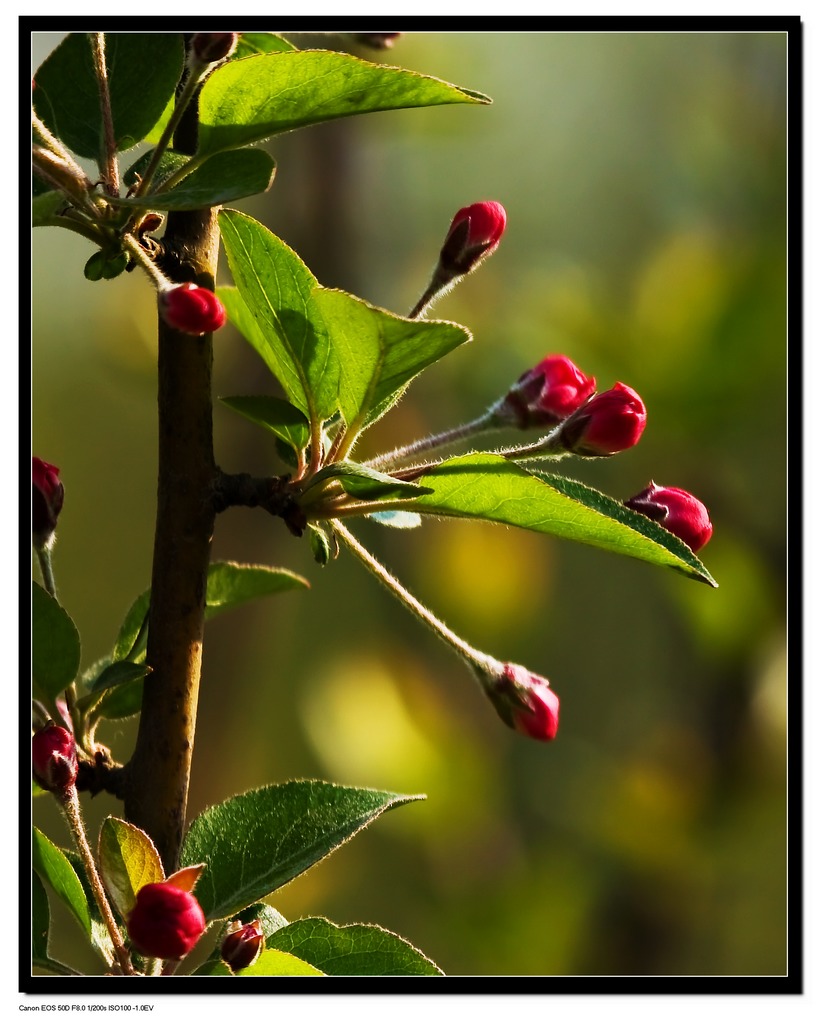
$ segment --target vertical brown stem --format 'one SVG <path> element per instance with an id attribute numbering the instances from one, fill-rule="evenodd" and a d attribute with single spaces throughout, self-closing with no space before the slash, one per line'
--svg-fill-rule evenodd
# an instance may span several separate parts
<path id="1" fill-rule="evenodd" d="M 214 521 L 212 491 L 215 472 L 212 431 L 212 336 L 193 337 L 172 329 L 159 319 L 158 392 L 159 434 L 158 495 L 147 656 L 152 673 L 146 677 L 137 743 L 127 770 L 124 792 L 126 817 L 152 837 L 168 874 L 177 868 L 185 818 L 191 759 L 193 750 L 202 650 L 207 574 Z M 165 267 L 174 280 L 191 280 L 213 289 L 219 247 L 215 209 L 170 214 L 164 238 L 165 249 L 179 265 Z M 191 104 L 176 135 L 175 148 L 192 153 L 195 149 L 196 106 Z"/>

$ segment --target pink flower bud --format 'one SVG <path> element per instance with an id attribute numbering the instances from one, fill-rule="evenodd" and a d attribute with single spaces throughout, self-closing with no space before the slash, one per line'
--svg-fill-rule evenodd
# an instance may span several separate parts
<path id="1" fill-rule="evenodd" d="M 453 219 L 439 256 L 439 269 L 445 277 L 451 278 L 469 273 L 484 259 L 496 249 L 505 230 L 507 217 L 503 206 L 496 202 L 480 202 L 459 210 Z"/>
<path id="2" fill-rule="evenodd" d="M 638 441 L 646 425 L 646 409 L 639 395 L 631 388 L 618 382 L 608 391 L 594 396 L 567 419 L 561 428 L 560 437 L 565 449 L 577 455 L 592 457 L 610 456 L 634 446 Z"/>
<path id="3" fill-rule="evenodd" d="M 220 955 L 233 971 L 241 970 L 251 965 L 258 957 L 264 945 L 264 938 L 259 921 L 255 920 L 230 932 L 224 939 L 221 946 Z"/>
<path id="4" fill-rule="evenodd" d="M 707 508 L 695 497 L 684 490 L 674 487 L 661 487 L 651 481 L 645 490 L 624 502 L 625 506 L 650 518 L 678 537 L 695 552 L 705 546 L 711 538 L 713 529 Z"/>
<path id="5" fill-rule="evenodd" d="M 50 723 L 35 733 L 32 739 L 32 765 L 34 778 L 43 789 L 58 793 L 64 793 L 75 784 L 78 772 L 78 762 L 76 745 L 73 735 L 63 727 Z"/>
<path id="6" fill-rule="evenodd" d="M 137 893 L 135 904 L 128 916 L 127 927 L 132 944 L 141 953 L 146 956 L 177 960 L 187 955 L 197 942 L 206 928 L 205 916 L 196 898 L 190 893 L 167 882 L 145 884 Z"/>
<path id="7" fill-rule="evenodd" d="M 548 680 L 531 672 L 523 666 L 510 663 L 503 664 L 497 663 L 497 667 L 472 665 L 486 693 L 502 720 L 517 732 L 541 741 L 551 741 L 556 737 L 559 717 L 559 698 L 550 688 Z"/>
<path id="8" fill-rule="evenodd" d="M 561 355 L 550 355 L 520 377 L 494 411 L 497 417 L 522 429 L 532 426 L 548 426 L 560 423 L 579 408 L 595 392 L 595 378 L 586 376 L 568 357 Z"/>
<path id="9" fill-rule="evenodd" d="M 64 495 L 64 487 L 60 480 L 58 467 L 51 465 L 36 457 L 32 457 L 32 535 L 34 546 L 40 548 L 49 546 L 55 532 L 58 517 L 63 505 Z"/>
<path id="10" fill-rule="evenodd" d="M 222 327 L 226 320 L 226 312 L 218 297 L 211 291 L 192 283 L 185 283 L 168 289 L 160 293 L 159 302 L 161 316 L 169 325 L 182 332 L 198 336 L 214 331 Z"/>
<path id="11" fill-rule="evenodd" d="M 238 41 L 238 33 L 194 33 L 191 39 L 191 52 L 200 63 L 213 63 L 223 60 L 232 54 L 236 48 Z"/>

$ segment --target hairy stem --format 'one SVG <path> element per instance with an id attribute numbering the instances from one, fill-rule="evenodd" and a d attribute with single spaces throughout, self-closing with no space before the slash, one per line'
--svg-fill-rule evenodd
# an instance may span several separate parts
<path id="1" fill-rule="evenodd" d="M 104 132 L 104 137 L 99 163 L 100 170 L 107 193 L 113 196 L 119 195 L 119 173 L 116 155 L 117 151 L 111 105 L 105 49 L 105 33 L 90 33 L 90 42 L 99 93 L 101 116 Z"/>
<path id="2" fill-rule="evenodd" d="M 61 800 L 61 807 L 84 865 L 89 884 L 112 942 L 117 960 L 122 973 L 132 975 L 136 973 L 132 965 L 120 931 L 117 925 L 87 839 L 76 788 L 71 787 L 64 800 Z"/>
<path id="3" fill-rule="evenodd" d="M 184 827 L 200 680 L 207 574 L 215 515 L 212 497 L 216 470 L 213 452 L 211 378 L 212 370 L 212 336 L 193 337 L 172 329 L 159 318 L 158 373 L 159 450 L 157 512 L 146 662 L 153 670 L 145 680 L 138 737 L 123 788 L 127 818 L 152 837 L 168 874 L 177 869 Z M 214 209 L 171 213 L 164 239 L 166 250 L 175 258 L 168 272 L 174 280 L 190 280 L 212 289 L 218 255 L 218 227 Z M 196 104 L 189 106 L 175 138 L 176 148 L 191 153 L 196 147 Z"/>

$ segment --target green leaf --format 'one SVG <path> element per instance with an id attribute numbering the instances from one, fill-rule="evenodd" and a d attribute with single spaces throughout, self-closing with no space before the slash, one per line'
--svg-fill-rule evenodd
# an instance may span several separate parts
<path id="1" fill-rule="evenodd" d="M 209 809 L 194 820 L 183 842 L 181 861 L 183 865 L 208 863 L 197 885 L 197 898 L 209 920 L 234 916 L 241 910 L 279 888 L 322 859 L 385 811 L 422 797 L 338 786 L 320 781 L 294 781 L 246 792 Z"/>
<path id="2" fill-rule="evenodd" d="M 93 718 L 105 718 L 111 720 L 119 720 L 128 718 L 140 712 L 142 703 L 143 685 L 144 679 L 136 679 L 124 682 L 105 690 L 100 700 L 94 704 Z"/>
<path id="3" fill-rule="evenodd" d="M 190 161 L 190 157 L 178 158 L 183 154 L 174 154 L 172 159 L 160 163 L 161 177 L 155 179 L 156 185 L 142 197 L 112 199 L 121 206 L 132 206 L 163 210 L 191 210 L 220 205 L 267 191 L 272 183 L 275 172 L 275 160 L 263 150 L 246 149 L 215 154 L 196 167 L 175 186 L 167 191 L 156 191 L 170 175 Z M 133 167 L 148 166 L 144 158 Z M 163 156 L 163 161 L 170 155 L 166 152 Z"/>
<path id="4" fill-rule="evenodd" d="M 219 399 L 223 404 L 252 422 L 269 430 L 297 452 L 303 451 L 309 443 L 310 437 L 309 423 L 302 412 L 288 401 L 272 396 L 233 396 Z"/>
<path id="5" fill-rule="evenodd" d="M 154 172 L 152 189 L 158 187 L 174 174 L 191 162 L 192 158 L 189 154 L 185 154 L 169 148 L 161 156 L 157 167 Z M 123 174 L 123 183 L 127 186 L 131 187 L 137 184 L 144 175 L 156 150 L 150 149 L 139 157 Z"/>
<path id="6" fill-rule="evenodd" d="M 253 598 L 271 595 L 287 590 L 305 587 L 309 588 L 309 583 L 304 577 L 285 569 L 261 565 L 249 565 L 226 561 L 213 563 L 209 566 L 206 596 L 206 612 L 211 617 Z M 144 647 L 145 639 L 144 634 L 138 648 L 134 646 L 148 614 L 150 602 L 150 590 L 145 590 L 132 604 L 121 627 L 112 655 L 114 661 L 127 662 L 137 656 L 137 650 Z M 93 688 L 102 688 L 99 678 Z M 127 675 L 125 666 L 117 671 Z M 124 678 L 117 682 L 129 681 Z"/>
<path id="7" fill-rule="evenodd" d="M 56 698 L 75 678 L 79 668 L 81 651 L 79 634 L 72 619 L 52 596 L 37 583 L 33 581 L 32 592 L 32 633 L 33 637 L 32 670 L 35 687 L 49 700 Z"/>
<path id="8" fill-rule="evenodd" d="M 140 711 L 142 701 L 143 677 L 151 668 L 131 660 L 139 656 L 146 646 L 147 630 L 140 632 L 148 614 L 150 599 L 150 589 L 137 598 L 129 610 L 121 628 L 113 652 L 113 658 L 118 659 L 105 668 L 93 684 L 92 693 L 106 687 L 102 697 L 94 707 L 94 716 L 115 720 L 131 717 Z M 206 615 L 208 619 L 254 598 L 268 596 L 287 590 L 309 587 L 309 582 L 303 577 L 288 570 L 260 565 L 247 565 L 231 562 L 216 562 L 209 567 L 206 597 Z"/>
<path id="9" fill-rule="evenodd" d="M 316 50 L 266 54 L 227 63 L 217 68 L 203 86 L 200 101 L 199 153 L 213 152 L 241 147 L 296 128 L 344 116 L 382 110 L 456 103 L 487 103 L 491 101 L 480 93 L 460 89 L 441 80 L 386 65 L 373 64 L 347 54 Z"/>
<path id="10" fill-rule="evenodd" d="M 90 714 L 93 720 L 101 717 L 116 718 L 129 717 L 139 711 L 141 706 L 142 680 L 152 669 L 143 662 L 139 663 L 125 661 L 108 664 L 91 683 L 90 692 L 79 698 L 76 703 L 77 711 L 82 714 Z"/>
<path id="11" fill-rule="evenodd" d="M 324 972 L 291 954 L 277 949 L 268 949 L 263 951 L 255 963 L 244 969 L 236 972 L 238 977 L 253 976 L 324 976 Z"/>
<path id="12" fill-rule="evenodd" d="M 678 539 L 645 517 L 634 513 L 586 485 L 538 471 L 530 472 L 497 455 L 481 453 L 448 459 L 418 479 L 435 492 L 415 498 L 411 510 L 436 515 L 479 519 L 520 527 L 577 541 L 674 569 L 694 579 L 716 586 L 715 582 L 699 559 Z"/>
<path id="13" fill-rule="evenodd" d="M 110 815 L 102 823 L 99 839 L 99 864 L 106 889 L 121 917 L 125 919 L 135 903 L 136 894 L 144 885 L 163 881 L 165 876 L 159 855 L 149 836 L 137 827 Z"/>
<path id="14" fill-rule="evenodd" d="M 202 976 L 233 976 L 233 972 L 221 958 L 214 958 L 206 961 L 193 971 L 191 975 Z"/>
<path id="15" fill-rule="evenodd" d="M 432 493 L 431 490 L 414 483 L 399 480 L 363 465 L 347 461 L 340 461 L 327 466 L 311 477 L 309 489 L 325 480 L 337 479 L 348 495 L 365 499 L 376 500 L 381 498 L 398 497 L 408 498 L 425 493 Z"/>
<path id="16" fill-rule="evenodd" d="M 287 570 L 261 565 L 250 565 L 226 561 L 211 564 L 208 570 L 206 601 L 206 613 L 210 617 L 230 609 L 252 599 L 271 595 L 286 590 L 301 588 L 309 588 L 309 583 L 305 578 Z"/>
<path id="17" fill-rule="evenodd" d="M 129 609 L 121 627 L 112 654 L 112 661 L 134 660 L 139 652 L 145 649 L 146 630 L 144 628 L 149 611 L 150 599 L 150 589 L 145 591 L 137 597 Z"/>
<path id="18" fill-rule="evenodd" d="M 289 400 L 305 413 L 311 424 L 318 425 L 336 411 L 339 368 L 322 316 L 312 300 L 317 281 L 293 250 L 258 222 L 236 211 L 224 210 L 218 214 L 222 237 L 233 278 L 254 326 L 246 332 L 247 318 L 228 301 L 226 308 L 231 319 L 259 354 L 282 385 Z"/>
<path id="19" fill-rule="evenodd" d="M 85 892 L 76 872 L 64 853 L 34 826 L 32 849 L 32 866 L 41 879 L 49 884 L 60 900 L 66 905 L 85 934 L 91 939 L 91 916 Z"/>
<path id="20" fill-rule="evenodd" d="M 261 32 L 259 33 L 240 33 L 237 47 L 230 59 L 235 60 L 262 53 L 275 52 L 286 52 L 298 49 L 281 36 L 274 33 Z"/>
<path id="21" fill-rule="evenodd" d="M 32 227 L 51 225 L 58 210 L 65 207 L 67 203 L 65 196 L 59 191 L 47 191 L 34 197 L 32 201 Z"/>
<path id="22" fill-rule="evenodd" d="M 117 32 L 105 34 L 106 57 L 114 132 L 118 150 L 128 149 L 143 139 L 159 119 L 173 94 L 182 72 L 184 54 L 181 34 Z M 49 129 L 77 154 L 97 160 L 102 150 L 103 131 L 98 88 L 88 36 L 84 33 L 72 33 L 54 50 L 36 72 L 33 102 L 37 112 Z"/>
<path id="23" fill-rule="evenodd" d="M 462 326 L 446 321 L 409 320 L 386 311 L 342 291 L 321 288 L 315 295 L 315 301 L 330 329 L 333 344 L 338 354 L 341 371 L 339 404 L 346 423 L 356 432 L 376 419 L 395 403 L 411 380 L 421 371 L 459 346 L 471 340 L 471 333 Z"/>
<path id="24" fill-rule="evenodd" d="M 430 960 L 403 938 L 379 926 L 359 924 L 338 926 L 323 918 L 307 918 L 290 923 L 266 939 L 266 946 L 292 953 L 330 975 L 396 976 L 401 975 L 442 975 L 442 971 Z"/>
<path id="25" fill-rule="evenodd" d="M 90 687 L 92 693 L 107 689 L 127 683 L 142 679 L 152 669 L 143 663 L 137 663 L 129 661 L 116 661 L 105 667 Z"/>
<path id="26" fill-rule="evenodd" d="M 38 874 L 33 871 L 32 876 L 32 959 L 48 959 L 48 944 L 50 925 L 50 913 L 47 894 Z"/>

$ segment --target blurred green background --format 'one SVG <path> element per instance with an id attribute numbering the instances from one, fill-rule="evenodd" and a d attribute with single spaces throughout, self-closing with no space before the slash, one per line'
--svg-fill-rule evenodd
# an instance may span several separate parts
<path id="1" fill-rule="evenodd" d="M 565 352 L 605 389 L 618 379 L 636 388 L 648 406 L 648 426 L 638 447 L 614 459 L 564 464 L 568 473 L 624 499 L 654 481 L 691 490 L 708 505 L 716 531 L 702 556 L 721 586 L 716 592 L 669 572 L 577 545 L 490 525 L 435 521 L 405 533 L 362 522 L 356 532 L 415 593 L 475 646 L 549 677 L 563 704 L 559 739 L 541 746 L 505 729 L 462 665 L 345 554 L 323 570 L 280 523 L 252 510 L 232 510 L 218 519 L 213 556 L 283 565 L 311 578 L 312 592 L 282 595 L 209 623 L 189 814 L 245 788 L 308 777 L 429 796 L 391 813 L 275 897 L 286 917 L 324 915 L 339 923 L 376 922 L 405 936 L 452 975 L 775 975 L 786 973 L 785 402 L 785 168 L 786 36 L 766 33 L 407 33 L 389 53 L 358 52 L 488 93 L 495 104 L 375 114 L 297 132 L 269 144 L 279 169 L 271 193 L 239 205 L 293 245 L 324 285 L 342 287 L 389 309 L 406 313 L 424 286 L 454 211 L 479 199 L 497 199 L 508 209 L 508 231 L 492 260 L 436 306 L 434 315 L 466 324 L 476 340 L 424 374 L 397 408 L 367 436 L 363 456 L 473 417 L 546 353 Z M 140 274 L 92 284 L 81 275 L 89 243 L 51 228 L 34 236 L 33 451 L 61 468 L 67 494 L 54 558 L 61 599 L 81 629 L 85 665 L 106 653 L 131 599 L 149 583 L 155 496 L 155 309 L 151 288 Z M 265 433 L 216 406 L 216 460 L 228 471 L 281 472 Z M 257 355 L 228 327 L 215 338 L 215 395 L 268 392 L 272 386 Z M 127 760 L 136 732 L 131 722 L 110 725 L 100 738 Z M 90 971 L 69 921 L 52 953 Z M 60 843 L 68 839 L 50 804 L 39 799 L 34 820 Z M 105 793 L 87 804 L 93 825 L 121 807 Z M 61 36 L 34 34 L 34 68 Z"/>

